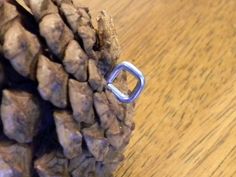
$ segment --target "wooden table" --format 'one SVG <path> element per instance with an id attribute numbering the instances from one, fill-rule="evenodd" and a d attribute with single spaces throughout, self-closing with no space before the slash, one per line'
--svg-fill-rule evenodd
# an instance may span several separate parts
<path id="1" fill-rule="evenodd" d="M 141 69 L 147 78 L 147 87 L 138 102 L 136 110 L 136 130 L 126 153 L 127 158 L 117 172 L 115 177 L 236 177 L 236 0 L 118 0 L 81 0 L 85 5 L 90 6 L 94 15 L 101 9 L 106 9 L 114 18 L 123 51 L 121 60 L 129 60 Z"/>
<path id="2" fill-rule="evenodd" d="M 136 110 L 136 130 L 126 153 L 127 158 L 117 171 L 115 177 L 236 177 L 236 0 L 118 0 L 80 0 L 87 6 L 91 7 L 93 16 L 100 10 L 105 9 L 113 16 L 123 49 L 122 60 L 129 60 L 141 69 L 147 78 L 147 87 L 138 102 Z"/>

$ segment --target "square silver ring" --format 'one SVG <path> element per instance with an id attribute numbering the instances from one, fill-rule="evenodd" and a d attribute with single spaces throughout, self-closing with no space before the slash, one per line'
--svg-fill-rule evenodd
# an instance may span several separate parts
<path id="1" fill-rule="evenodd" d="M 122 63 L 116 66 L 110 74 L 108 78 L 107 79 L 107 87 L 117 98 L 120 102 L 126 103 L 130 103 L 132 102 L 139 97 L 144 88 L 145 84 L 145 79 L 141 71 L 137 69 L 134 65 L 128 62 L 122 62 Z M 128 95 L 125 94 L 121 92 L 118 88 L 113 85 L 113 82 L 119 74 L 119 73 L 123 71 L 127 71 L 131 74 L 136 77 L 138 81 L 133 91 Z"/>

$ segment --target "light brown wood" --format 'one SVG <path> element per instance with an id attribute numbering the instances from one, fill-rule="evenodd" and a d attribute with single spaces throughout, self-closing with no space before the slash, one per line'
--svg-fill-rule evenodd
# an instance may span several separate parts
<path id="1" fill-rule="evenodd" d="M 236 177 L 236 0 L 230 0 L 126 0 L 80 0 L 83 4 L 90 7 L 94 16 L 100 10 L 105 9 L 113 16 L 123 49 L 122 60 L 129 60 L 142 70 L 146 77 L 147 83 L 145 91 L 137 102 L 136 113 L 136 130 L 126 153 L 127 158 L 116 173 L 115 177 Z"/>
<path id="2" fill-rule="evenodd" d="M 236 177 L 236 0 L 140 0 L 136 1 L 130 0 L 81 0 L 82 3 L 91 8 L 94 15 L 101 9 L 106 9 L 114 18 L 123 51 L 122 60 L 129 60 L 141 69 L 147 78 L 147 85 L 145 91 L 137 102 L 136 115 L 136 130 L 126 153 L 127 159 L 116 173 L 116 177 Z"/>

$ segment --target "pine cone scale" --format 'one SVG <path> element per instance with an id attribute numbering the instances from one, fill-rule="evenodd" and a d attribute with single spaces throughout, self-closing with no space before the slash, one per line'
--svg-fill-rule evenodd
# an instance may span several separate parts
<path id="1" fill-rule="evenodd" d="M 0 5 L 0 44 L 1 64 L 3 71 L 1 82 L 1 117 L 3 124 L 2 140 L 0 140 L 0 173 L 14 177 L 19 175 L 26 177 L 34 176 L 45 177 L 52 177 L 56 176 L 65 177 L 111 177 L 113 172 L 124 159 L 123 152 L 129 141 L 134 128 L 133 115 L 133 104 L 121 104 L 117 99 L 106 87 L 106 81 L 105 77 L 115 66 L 120 54 L 120 48 L 112 19 L 106 12 L 101 12 L 98 21 L 98 29 L 94 28 L 88 8 L 83 7 L 75 0 L 25 0 L 31 11 L 35 21 L 29 29 L 26 20 L 32 17 L 13 0 L 2 0 Z M 122 74 L 114 82 L 124 94 L 129 92 L 127 85 L 126 74 Z M 11 155 L 4 156 L 5 149 L 1 152 L 1 146 L 6 143 L 8 147 L 23 147 L 21 155 L 17 156 L 15 149 Z M 5 163 L 4 159 L 27 159 L 22 166 L 11 160 Z"/>

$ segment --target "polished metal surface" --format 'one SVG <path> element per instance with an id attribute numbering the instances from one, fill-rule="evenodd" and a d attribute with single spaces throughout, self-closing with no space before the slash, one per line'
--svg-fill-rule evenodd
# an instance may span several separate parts
<path id="1" fill-rule="evenodd" d="M 118 100 L 124 103 L 130 103 L 137 99 L 140 95 L 144 88 L 145 84 L 145 79 L 141 71 L 134 66 L 134 65 L 130 63 L 125 61 L 115 67 L 107 79 L 107 88 L 116 96 Z M 128 95 L 125 94 L 121 92 L 118 88 L 113 85 L 113 82 L 121 71 L 127 71 L 131 74 L 136 77 L 138 81 L 136 87 L 135 85 L 135 89 Z"/>

